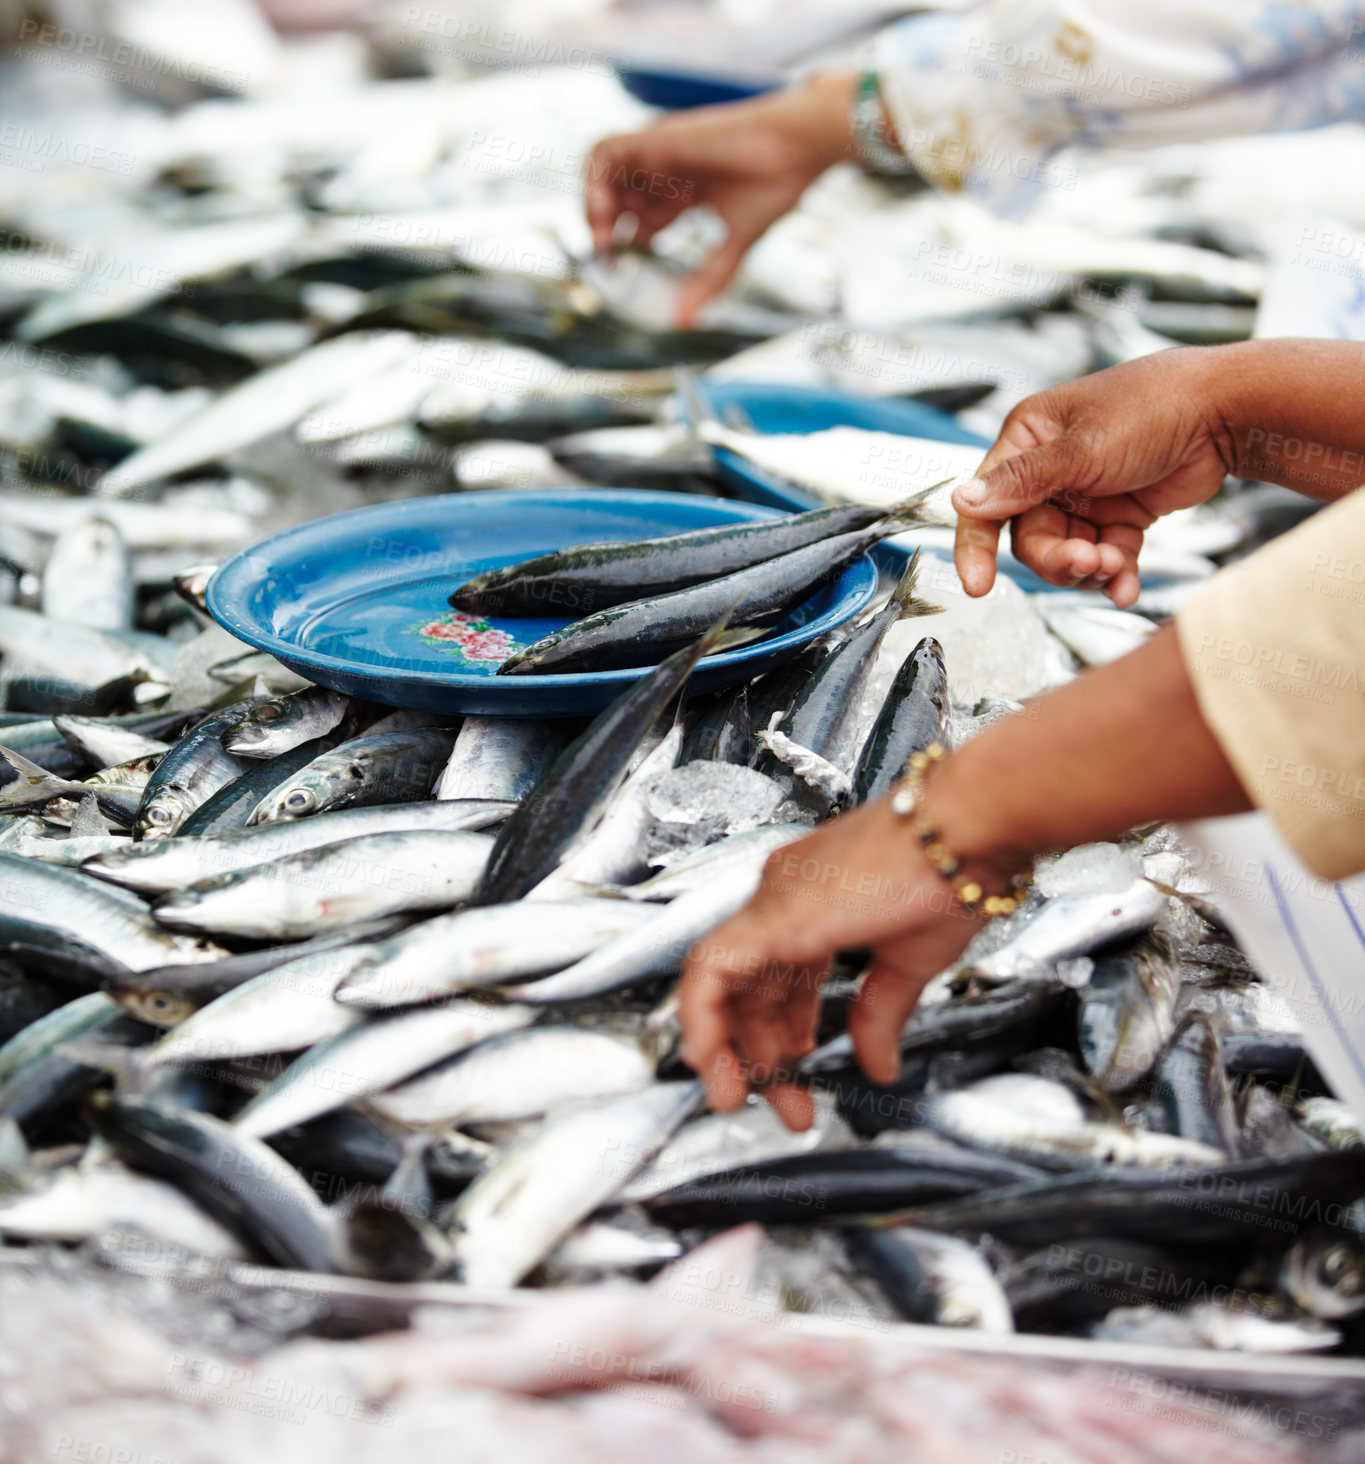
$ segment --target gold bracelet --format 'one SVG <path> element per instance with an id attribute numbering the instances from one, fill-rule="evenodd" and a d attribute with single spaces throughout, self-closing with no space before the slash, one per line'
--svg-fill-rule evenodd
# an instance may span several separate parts
<path id="1" fill-rule="evenodd" d="M 930 825 L 923 811 L 923 795 L 929 770 L 946 758 L 947 750 L 941 743 L 935 742 L 911 755 L 906 771 L 891 799 L 892 813 L 912 819 L 912 829 L 931 864 L 950 884 L 958 901 L 963 905 L 992 919 L 1011 915 L 1022 903 L 1033 879 L 1031 867 L 1011 877 L 1009 882 L 1011 893 L 1006 895 L 986 894 L 980 882 L 961 872 L 961 862 L 942 841 L 937 830 Z"/>

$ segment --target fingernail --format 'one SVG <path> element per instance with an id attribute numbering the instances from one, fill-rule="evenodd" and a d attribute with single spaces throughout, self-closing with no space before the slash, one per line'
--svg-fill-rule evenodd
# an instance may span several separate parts
<path id="1" fill-rule="evenodd" d="M 972 479 L 958 486 L 953 492 L 953 501 L 972 507 L 978 507 L 985 503 L 989 496 L 989 489 L 983 481 L 978 479 Z"/>

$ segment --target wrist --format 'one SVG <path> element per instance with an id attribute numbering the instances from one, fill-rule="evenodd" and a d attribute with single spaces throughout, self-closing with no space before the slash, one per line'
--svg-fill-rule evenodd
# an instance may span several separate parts
<path id="1" fill-rule="evenodd" d="M 780 94 L 788 107 L 790 141 L 797 155 L 797 164 L 814 177 L 836 163 L 849 160 L 855 155 L 851 115 L 859 78 L 855 72 L 817 72 Z"/>
<path id="2" fill-rule="evenodd" d="M 1016 804 L 991 768 L 974 766 L 980 760 L 972 756 L 970 744 L 945 760 L 926 785 L 922 801 L 925 816 L 966 874 L 993 894 L 1007 891 L 1011 878 L 1025 869 L 1041 846 L 1028 829 L 1022 806 Z"/>

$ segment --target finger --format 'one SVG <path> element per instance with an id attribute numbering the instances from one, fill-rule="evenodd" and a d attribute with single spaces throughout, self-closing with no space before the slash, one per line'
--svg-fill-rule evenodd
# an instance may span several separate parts
<path id="1" fill-rule="evenodd" d="M 589 159 L 586 175 L 586 210 L 596 252 L 608 255 L 612 250 L 614 224 L 620 211 L 620 202 L 612 180 L 615 158 L 615 139 L 605 139 L 595 147 Z"/>
<path id="2" fill-rule="evenodd" d="M 757 233 L 737 230 L 732 226 L 728 237 L 684 283 L 678 298 L 677 317 L 680 328 L 692 329 L 701 308 L 728 286 L 748 250 L 758 237 Z"/>
<path id="3" fill-rule="evenodd" d="M 1141 591 L 1140 578 L 1135 568 L 1122 571 L 1106 588 L 1106 593 L 1117 608 L 1126 610 L 1136 603 Z"/>
<path id="4" fill-rule="evenodd" d="M 900 1035 L 918 1000 L 923 983 L 912 979 L 899 965 L 888 962 L 879 954 L 865 980 L 849 1015 L 848 1028 L 859 1064 L 871 1081 L 883 1084 L 894 1082 L 901 1071 Z"/>
<path id="5" fill-rule="evenodd" d="M 1028 511 L 1015 520 L 1010 528 L 1014 556 L 1047 582 L 1060 587 L 1073 587 L 1101 569 L 1099 547 L 1090 540 L 1069 538 L 1067 517 L 1058 509 L 1048 506 Z"/>
<path id="6" fill-rule="evenodd" d="M 997 522 L 979 521 L 959 517 L 955 533 L 954 563 L 965 592 L 972 597 L 981 597 L 989 592 L 995 580 L 1000 526 Z"/>
<path id="7" fill-rule="evenodd" d="M 953 493 L 953 504 L 959 514 L 971 518 L 1000 520 L 1014 517 L 1063 493 L 1085 493 L 1092 475 L 1087 468 L 1085 444 L 1073 436 L 1063 436 L 1017 453 L 979 472 L 977 477 L 957 487 Z"/>
<path id="8" fill-rule="evenodd" d="M 792 990 L 783 1012 L 784 1052 L 789 1059 L 798 1059 L 813 1050 L 821 1002 L 824 977 L 826 973 L 822 971 L 817 975 L 812 972 L 810 979 L 802 981 Z"/>
<path id="9" fill-rule="evenodd" d="M 814 1104 L 810 1094 L 804 1089 L 788 1084 L 774 1084 L 763 1091 L 763 1097 L 774 1109 L 786 1127 L 794 1132 L 803 1132 L 811 1128 L 814 1118 Z"/>
<path id="10" fill-rule="evenodd" d="M 683 1033 L 682 1058 L 705 1083 L 710 1104 L 719 1111 L 730 1111 L 742 1104 L 749 1088 L 733 1043 L 732 988 L 736 978 L 732 958 L 748 945 L 744 921 L 740 917 L 727 923 L 689 953 L 679 991 L 679 1016 Z"/>

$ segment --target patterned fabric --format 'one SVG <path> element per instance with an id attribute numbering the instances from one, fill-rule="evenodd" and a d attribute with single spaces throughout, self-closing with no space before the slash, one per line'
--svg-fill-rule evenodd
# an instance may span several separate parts
<path id="1" fill-rule="evenodd" d="M 901 147 L 924 176 L 944 188 L 971 193 L 999 208 L 1023 203 L 1040 186 L 1065 181 L 1065 167 L 1054 155 L 1068 144 L 1144 147 L 1185 140 L 1310 128 L 1365 116 L 1365 4 L 1330 0 L 1146 0 L 982 0 L 961 13 L 912 16 L 885 29 L 874 42 L 873 59 Z"/>

